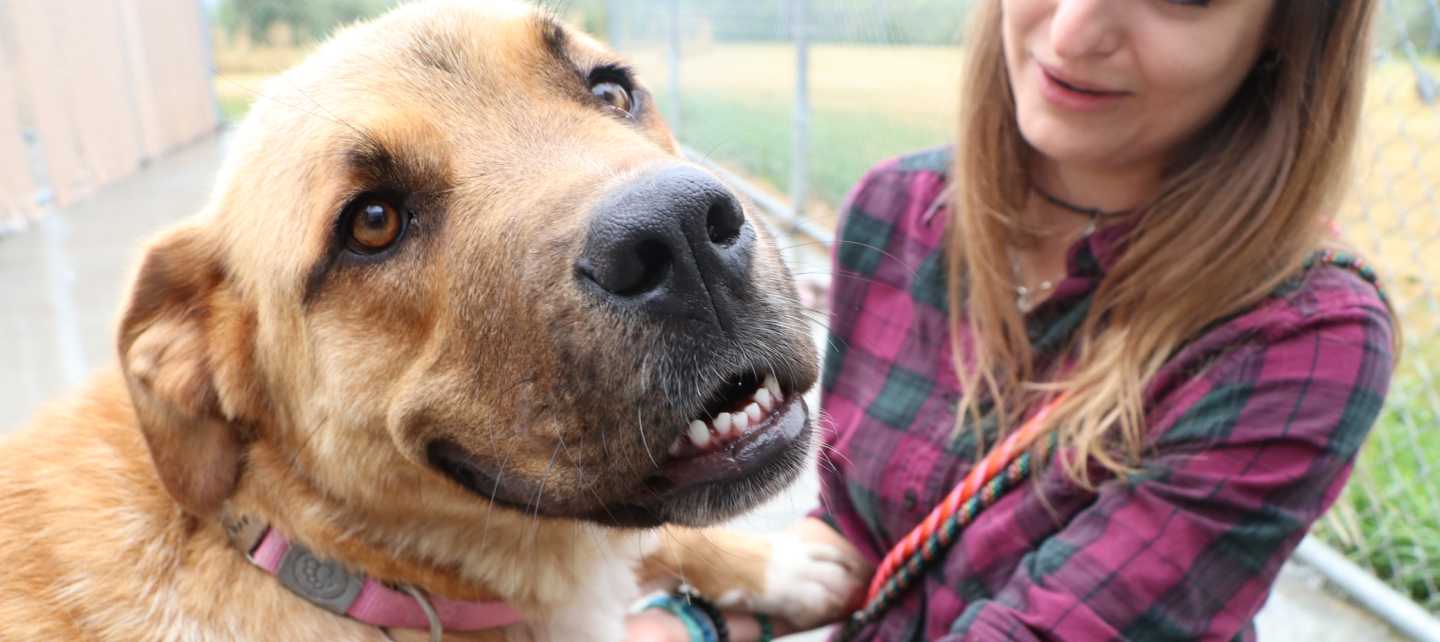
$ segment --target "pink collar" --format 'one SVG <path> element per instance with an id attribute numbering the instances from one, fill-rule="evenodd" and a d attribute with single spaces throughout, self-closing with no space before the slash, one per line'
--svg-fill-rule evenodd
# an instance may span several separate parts
<path id="1" fill-rule="evenodd" d="M 292 543 L 276 530 L 251 518 L 241 517 L 241 529 L 256 533 L 241 547 L 253 563 L 278 577 L 282 585 L 309 601 L 334 613 L 376 626 L 387 627 L 430 629 L 435 633 L 424 603 L 416 597 L 424 594 L 398 591 L 336 562 L 317 557 L 303 546 Z M 524 616 L 502 601 L 485 602 L 439 598 L 427 598 L 443 631 L 470 631 L 506 626 L 523 620 Z M 227 524 L 233 539 L 238 533 Z"/>

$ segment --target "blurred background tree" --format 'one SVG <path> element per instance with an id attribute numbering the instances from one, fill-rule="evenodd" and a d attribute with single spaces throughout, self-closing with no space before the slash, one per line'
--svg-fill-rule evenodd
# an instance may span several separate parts
<path id="1" fill-rule="evenodd" d="M 228 37 L 233 38 L 242 33 L 253 43 L 261 45 L 294 45 L 323 40 L 336 28 L 358 20 L 376 16 L 399 3 L 395 0 L 222 0 L 216 7 L 215 23 Z M 284 26 L 280 31 L 288 35 L 290 42 L 273 42 L 278 26 Z"/>

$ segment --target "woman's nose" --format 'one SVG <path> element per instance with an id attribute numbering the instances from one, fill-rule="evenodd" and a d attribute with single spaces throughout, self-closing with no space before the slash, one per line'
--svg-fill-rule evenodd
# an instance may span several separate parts
<path id="1" fill-rule="evenodd" d="M 1075 59 L 1113 54 L 1124 42 L 1124 21 L 1126 9 L 1114 0 L 1054 0 L 1055 4 L 1049 31 L 1051 48 L 1061 59 Z"/>

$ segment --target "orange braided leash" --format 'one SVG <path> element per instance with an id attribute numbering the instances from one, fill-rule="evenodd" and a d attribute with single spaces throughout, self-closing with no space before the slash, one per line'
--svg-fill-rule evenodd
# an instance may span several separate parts
<path id="1" fill-rule="evenodd" d="M 886 555 L 878 568 L 869 588 L 866 601 L 873 602 L 891 577 L 967 502 L 991 481 L 1002 473 L 1029 446 L 1040 426 L 1052 411 L 1068 397 L 1071 392 L 1067 391 L 1046 405 L 986 456 L 954 490 L 918 525 Z"/>

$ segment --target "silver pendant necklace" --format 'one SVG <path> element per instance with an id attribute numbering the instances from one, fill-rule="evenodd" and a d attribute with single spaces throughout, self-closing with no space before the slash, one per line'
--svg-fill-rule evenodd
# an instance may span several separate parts
<path id="1" fill-rule="evenodd" d="M 1018 253 L 1008 250 L 1013 276 L 1017 284 L 1015 288 L 1016 295 L 1015 306 L 1023 314 L 1027 314 L 1036 306 L 1035 295 L 1046 293 L 1054 288 L 1054 282 L 1047 280 L 1040 283 L 1033 289 L 1024 285 L 1024 280 L 1019 259 Z"/>
<path id="2" fill-rule="evenodd" d="M 1017 310 L 1026 315 L 1038 305 L 1037 297 L 1054 289 L 1055 283 L 1049 280 L 1043 281 L 1033 288 L 1026 286 L 1018 254 L 1011 248 L 1007 248 L 1015 284 L 1016 299 L 1015 303 Z M 1084 208 L 1060 199 L 1037 187 L 1032 186 L 1035 192 L 1047 201 L 1061 208 L 1089 217 L 1090 221 L 1080 232 L 1077 238 L 1081 240 L 1094 232 L 1098 222 L 1102 219 L 1127 215 L 1135 210 L 1131 209 L 1111 212 L 1095 208 Z"/>

